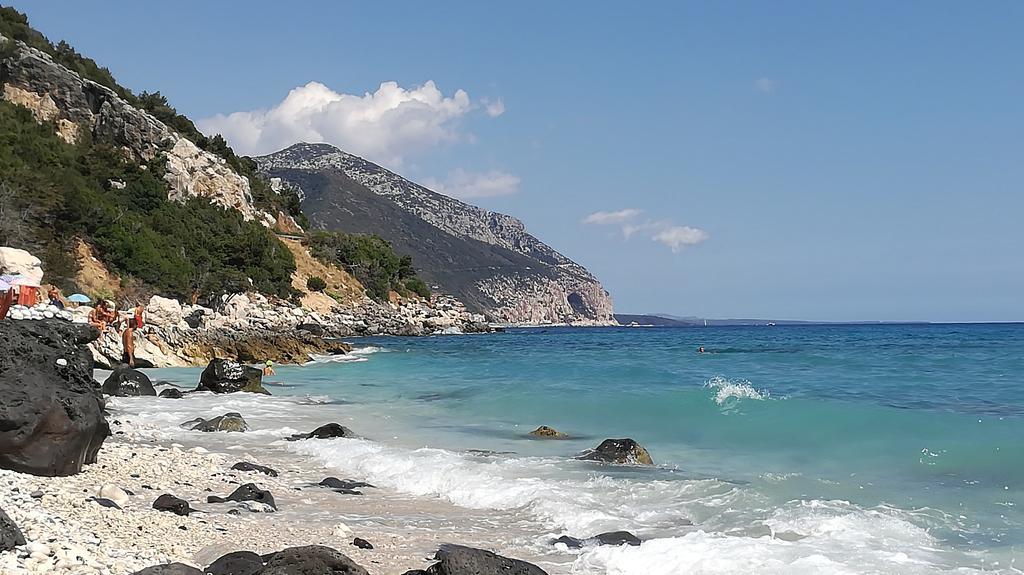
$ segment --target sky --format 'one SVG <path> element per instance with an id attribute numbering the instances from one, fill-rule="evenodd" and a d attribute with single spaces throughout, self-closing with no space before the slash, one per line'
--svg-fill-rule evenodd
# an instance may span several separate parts
<path id="1" fill-rule="evenodd" d="M 619 313 L 665 313 L 684 316 L 823 320 L 1024 321 L 1024 33 L 1023 2 L 562 2 L 304 2 L 25 2 L 13 4 L 53 41 L 63 39 L 110 69 L 121 84 L 137 92 L 158 90 L 205 131 L 223 133 L 240 153 L 268 153 L 299 140 L 328 141 L 446 194 L 522 219 L 531 233 L 590 269 L 611 293 Z"/>

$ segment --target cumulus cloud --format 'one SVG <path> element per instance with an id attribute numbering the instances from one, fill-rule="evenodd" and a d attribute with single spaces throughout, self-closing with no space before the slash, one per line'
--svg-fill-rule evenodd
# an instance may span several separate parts
<path id="1" fill-rule="evenodd" d="M 669 226 L 661 229 L 655 233 L 652 239 L 661 243 L 671 248 L 673 252 L 678 252 L 681 248 L 698 244 L 708 239 L 709 235 L 704 231 L 700 229 L 687 226 Z"/>
<path id="2" fill-rule="evenodd" d="M 595 224 L 602 225 L 622 223 L 635 217 L 641 214 L 643 210 L 632 208 L 628 208 L 610 212 L 602 211 L 594 212 L 585 217 L 582 222 L 586 224 Z"/>
<path id="3" fill-rule="evenodd" d="M 483 102 L 485 111 L 491 118 L 501 116 L 506 110 L 503 100 L 499 99 L 495 101 L 484 100 Z"/>
<path id="4" fill-rule="evenodd" d="M 469 139 L 469 135 L 460 131 L 459 120 L 478 107 L 461 88 L 447 97 L 431 80 L 420 86 L 405 88 L 394 82 L 383 82 L 376 91 L 357 95 L 337 92 L 316 81 L 292 89 L 280 103 L 269 109 L 236 112 L 200 120 L 197 126 L 207 134 L 221 133 L 238 152 L 249 155 L 269 153 L 301 141 L 331 143 L 347 151 L 390 166 L 400 166 L 405 158 L 438 145 Z M 485 103 L 485 112 L 492 117 L 499 115 L 505 110 L 501 100 Z"/>
<path id="5" fill-rule="evenodd" d="M 762 77 L 755 80 L 754 85 L 755 89 L 760 92 L 765 93 L 773 93 L 776 89 L 777 85 L 777 81 L 773 79 L 765 77 Z"/>
<path id="6" fill-rule="evenodd" d="M 463 199 L 500 196 L 512 194 L 517 192 L 521 181 L 519 177 L 506 172 L 495 170 L 484 172 L 471 172 L 461 169 L 452 170 L 443 181 L 432 178 L 423 179 L 424 186 L 437 192 L 454 197 Z"/>
<path id="7" fill-rule="evenodd" d="M 653 241 L 659 242 L 670 248 L 673 252 L 677 252 L 686 247 L 696 245 L 710 238 L 709 234 L 703 230 L 689 226 L 676 225 L 669 221 L 644 220 L 640 222 L 637 218 L 644 212 L 634 208 L 627 208 L 616 211 L 601 211 L 590 214 L 581 220 L 584 224 L 599 225 L 615 225 L 619 227 L 625 240 L 639 234 L 644 235 Z"/>

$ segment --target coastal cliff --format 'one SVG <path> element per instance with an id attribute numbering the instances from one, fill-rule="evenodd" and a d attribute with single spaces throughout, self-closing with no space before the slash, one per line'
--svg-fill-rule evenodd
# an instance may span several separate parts
<path id="1" fill-rule="evenodd" d="M 526 232 L 523 222 L 510 216 L 486 210 L 432 191 L 364 159 L 325 144 L 300 144 L 256 159 L 262 172 L 274 179 L 275 186 L 294 186 L 302 200 L 302 207 L 314 227 L 378 234 L 393 244 L 398 252 L 411 254 L 418 263 L 423 277 L 456 295 L 472 309 L 486 314 L 495 321 L 520 324 L 615 324 L 611 298 L 591 272 Z"/>

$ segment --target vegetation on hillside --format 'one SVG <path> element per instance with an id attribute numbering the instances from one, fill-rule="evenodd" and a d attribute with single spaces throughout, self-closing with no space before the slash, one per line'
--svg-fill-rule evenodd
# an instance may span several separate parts
<path id="1" fill-rule="evenodd" d="M 163 157 L 140 165 L 105 143 L 91 141 L 88 132 L 73 145 L 57 137 L 54 123 L 38 123 L 28 109 L 0 100 L 0 244 L 28 249 L 43 259 L 48 280 L 72 291 L 77 264 L 71 245 L 76 237 L 90 241 L 105 264 L 134 286 L 175 297 L 207 302 L 220 294 L 254 290 L 287 298 L 296 294 L 290 283 L 295 267 L 294 257 L 274 234 L 256 222 L 246 222 L 237 211 L 220 208 L 199 197 L 180 203 L 168 200 Z M 0 7 L 0 34 L 49 54 L 56 62 L 108 88 L 134 106 L 143 109 L 202 148 L 223 158 L 237 173 L 248 178 L 256 207 L 272 213 L 285 212 L 308 230 L 308 221 L 293 190 L 272 191 L 251 157 L 237 156 L 221 135 L 206 137 L 187 116 L 179 114 L 160 92 L 135 94 L 118 84 L 110 72 L 62 41 L 55 45 L 30 26 L 25 15 L 9 7 Z M 399 257 L 387 242 L 377 236 L 322 232 L 312 238 L 312 253 L 323 261 L 346 269 L 360 280 L 374 299 L 386 300 L 390 291 L 429 297 L 429 288 L 415 274 L 410 256 Z M 14 55 L 13 41 L 0 44 L 0 59 Z M 317 281 L 307 289 L 325 289 Z"/>
<path id="2" fill-rule="evenodd" d="M 311 254 L 326 263 L 339 266 L 355 276 L 374 300 L 383 301 L 387 299 L 390 291 L 395 291 L 401 295 L 407 296 L 414 293 L 422 297 L 430 297 L 429 288 L 422 280 L 416 277 L 411 256 L 398 256 L 387 241 L 376 235 L 342 233 L 342 232 L 313 232 L 310 237 Z"/>
<path id="3" fill-rule="evenodd" d="M 163 294 L 203 300 L 222 293 L 253 289 L 282 296 L 291 296 L 290 277 L 295 268 L 293 256 L 271 232 L 256 222 L 245 222 L 237 211 L 226 210 L 199 198 L 180 204 L 167 199 L 162 160 L 140 165 L 128 161 L 117 149 L 84 140 L 75 145 L 67 144 L 56 135 L 54 124 L 38 123 L 27 109 L 0 101 L 0 195 L 0 244 L 26 248 L 43 256 L 50 279 L 71 288 L 75 269 L 69 244 L 75 236 L 90 238 L 107 264 L 121 274 L 139 279 Z"/>

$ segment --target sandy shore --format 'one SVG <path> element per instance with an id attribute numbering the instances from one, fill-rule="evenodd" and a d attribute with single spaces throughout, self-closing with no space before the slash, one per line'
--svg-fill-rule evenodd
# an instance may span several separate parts
<path id="1" fill-rule="evenodd" d="M 124 575 L 154 564 L 176 561 L 202 568 L 227 552 L 245 550 L 265 553 L 292 546 L 316 544 L 337 548 L 373 574 L 390 575 L 428 566 L 439 543 L 454 542 L 508 553 L 512 550 L 493 549 L 478 526 L 502 521 L 500 516 L 458 508 L 439 500 L 417 499 L 380 489 L 364 488 L 365 495 L 343 495 L 315 484 L 330 473 L 276 457 L 263 460 L 251 453 L 213 453 L 204 448 L 127 439 L 114 424 L 115 435 L 104 444 L 97 462 L 73 477 L 46 478 L 0 470 L 0 505 L 22 530 L 29 543 L 24 550 L 0 555 L 0 574 L 50 573 Z M 251 482 L 273 493 L 279 511 L 272 513 L 254 512 L 237 503 L 206 503 L 209 495 L 226 496 L 240 485 Z M 164 492 L 187 500 L 192 507 L 206 512 L 181 516 L 151 508 L 154 500 Z M 103 485 L 115 485 L 131 494 L 122 509 L 107 508 L 92 500 Z M 257 472 L 232 471 L 229 467 L 240 461 L 268 464 L 280 473 L 276 478 Z M 367 551 L 351 545 L 355 536 L 370 541 L 375 548 Z M 560 572 L 559 566 L 544 565 L 549 572 Z"/>

